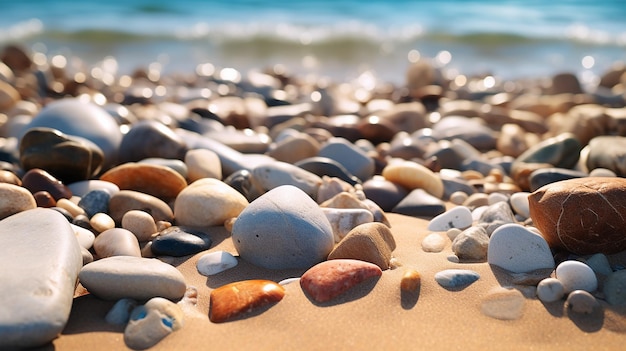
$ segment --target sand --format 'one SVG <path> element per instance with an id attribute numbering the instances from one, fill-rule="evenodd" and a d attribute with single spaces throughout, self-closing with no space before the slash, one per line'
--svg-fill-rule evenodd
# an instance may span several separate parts
<path id="1" fill-rule="evenodd" d="M 229 322 L 217 324 L 208 320 L 209 296 L 211 290 L 228 283 L 249 279 L 268 279 L 276 281 L 301 275 L 304 270 L 269 270 L 256 267 L 241 260 L 235 268 L 207 278 L 196 272 L 195 263 L 205 252 L 189 257 L 168 260 L 184 273 L 188 285 L 198 287 L 197 309 L 186 310 L 184 327 L 165 338 L 150 350 L 505 350 L 614 350 L 623 349 L 626 341 L 626 306 L 614 307 L 601 301 L 601 308 L 590 315 L 579 315 L 567 310 L 564 300 L 545 305 L 536 298 L 526 298 L 522 317 L 516 320 L 498 320 L 482 314 L 480 308 L 482 299 L 494 288 L 509 285 L 508 278 L 487 263 L 451 263 L 446 257 L 451 254 L 450 242 L 441 253 L 427 253 L 421 250 L 420 242 L 428 233 L 428 220 L 388 213 L 398 248 L 392 253 L 404 266 L 383 272 L 382 277 L 362 283 L 338 298 L 327 303 L 315 303 L 305 295 L 297 282 L 286 285 L 286 296 L 275 305 L 257 310 Z M 123 326 L 108 325 L 103 318 L 115 302 L 101 300 L 89 295 L 79 285 L 69 321 L 62 335 L 42 350 L 126 350 L 123 338 Z M 449 268 L 475 269 L 481 276 L 478 281 L 459 291 L 448 291 L 435 282 L 434 273 Z M 422 274 L 422 284 L 417 294 L 403 294 L 400 290 L 400 279 L 409 266 Z M 210 251 L 223 250 L 236 254 L 228 233 L 223 227 L 212 227 L 210 233 L 214 243 Z M 626 252 L 608 257 L 612 263 L 626 265 Z"/>

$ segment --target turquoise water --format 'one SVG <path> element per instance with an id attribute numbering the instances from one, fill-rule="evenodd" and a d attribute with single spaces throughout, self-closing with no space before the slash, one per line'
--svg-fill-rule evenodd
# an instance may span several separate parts
<path id="1" fill-rule="evenodd" d="M 368 0 L 276 1 L 236 0 L 230 1 L 164 0 L 54 1 L 35 0 L 3 1 L 0 5 L 0 43 L 19 42 L 50 56 L 60 54 L 81 56 L 90 66 L 110 56 L 116 57 L 121 73 L 157 61 L 164 71 L 193 71 L 197 64 L 211 63 L 218 67 L 232 67 L 244 70 L 282 63 L 293 71 L 310 72 L 347 78 L 369 70 L 388 80 L 401 81 L 409 60 L 418 57 L 428 58 L 450 70 L 470 74 L 495 74 L 511 78 L 543 75 L 566 71 L 599 73 L 615 61 L 626 60 L 626 0 L 587 1 L 567 0 L 539 1 L 490 0 L 394 1 Z"/>

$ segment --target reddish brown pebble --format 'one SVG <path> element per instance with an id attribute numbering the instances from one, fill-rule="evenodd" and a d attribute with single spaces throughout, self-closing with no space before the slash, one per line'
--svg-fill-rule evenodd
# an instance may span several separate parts
<path id="1" fill-rule="evenodd" d="M 33 194 L 39 191 L 46 191 L 50 193 L 56 201 L 62 198 L 68 199 L 72 197 L 72 191 L 60 181 L 46 171 L 41 169 L 34 168 L 26 172 L 22 178 L 22 186 L 27 189 Z"/>
<path id="2" fill-rule="evenodd" d="M 351 259 L 335 259 L 320 263 L 307 270 L 301 277 L 300 282 L 302 289 L 314 300 L 318 302 L 324 302 L 329 301 L 347 291 L 356 285 L 372 277 L 378 277 L 382 275 L 382 270 L 375 264 L 363 261 Z"/>
<path id="3" fill-rule="evenodd" d="M 404 274 L 401 281 L 400 287 L 402 291 L 408 292 L 412 292 L 417 290 L 420 286 L 421 282 L 421 278 L 420 273 L 413 269 L 408 269 Z"/>
<path id="4" fill-rule="evenodd" d="M 56 201 L 49 192 L 45 191 L 39 191 L 33 194 L 33 196 L 37 205 L 37 207 L 41 207 L 48 208 L 56 206 Z"/>
<path id="5" fill-rule="evenodd" d="M 623 233 L 622 228 L 626 227 L 626 204 L 623 200 L 626 196 L 626 179 L 620 178 L 586 177 L 555 182 L 541 188 L 529 195 L 530 214 L 536 227 L 540 230 L 550 247 L 563 249 L 578 254 L 589 254 L 598 253 L 611 254 L 626 250 L 626 237 Z"/>
<path id="6" fill-rule="evenodd" d="M 18 176 L 14 173 L 10 171 L 4 170 L 0 170 L 0 183 L 7 183 L 17 185 L 21 187 L 22 183 Z"/>
<path id="7" fill-rule="evenodd" d="M 215 323 L 220 323 L 250 311 L 255 308 L 278 302 L 285 296 L 285 289 L 280 285 L 272 281 L 266 280 L 247 280 L 228 284 L 213 290 L 210 295 L 210 304 L 209 319 Z"/>
<path id="8" fill-rule="evenodd" d="M 117 185 L 122 190 L 131 190 L 148 194 L 163 200 L 168 201 L 173 199 L 187 186 L 187 182 L 181 175 L 169 167 L 158 165 L 143 163 L 126 163 L 109 170 L 100 177 L 100 180 L 108 181 Z"/>

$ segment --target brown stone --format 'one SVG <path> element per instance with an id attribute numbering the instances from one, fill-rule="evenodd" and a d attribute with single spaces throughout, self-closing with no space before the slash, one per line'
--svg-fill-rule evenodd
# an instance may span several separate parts
<path id="1" fill-rule="evenodd" d="M 330 253 L 328 257 L 329 260 L 336 259 L 354 259 L 374 263 L 383 270 L 390 269 L 391 252 L 395 249 L 396 244 L 390 229 L 382 223 L 378 222 L 371 222 L 358 225 L 349 232 Z"/>
<path id="2" fill-rule="evenodd" d="M 113 218 L 116 223 L 120 223 L 125 213 L 131 210 L 142 210 L 152 215 L 155 221 L 162 221 L 173 222 L 174 216 L 172 209 L 163 201 L 153 196 L 140 192 L 129 190 L 120 190 L 111 197 L 109 204 L 109 215 Z"/>
<path id="3" fill-rule="evenodd" d="M 7 111 L 14 107 L 21 98 L 19 92 L 9 84 L 1 80 L 0 81 L 0 111 Z"/>
<path id="4" fill-rule="evenodd" d="M 0 183 L 7 183 L 20 186 L 22 185 L 22 183 L 18 176 L 14 173 L 10 171 L 6 170 L 0 170 Z"/>
<path id="5" fill-rule="evenodd" d="M 26 172 L 22 178 L 22 186 L 27 189 L 33 194 L 39 191 L 48 191 L 56 201 L 62 198 L 68 199 L 72 197 L 72 193 L 70 189 L 59 180 L 46 171 L 38 168 L 34 168 Z"/>
<path id="6" fill-rule="evenodd" d="M 420 287 L 421 283 L 421 278 L 420 273 L 413 269 L 408 269 L 404 274 L 401 280 L 401 284 L 400 286 L 402 291 L 411 292 L 416 291 Z"/>
<path id="7" fill-rule="evenodd" d="M 232 283 L 222 286 L 213 290 L 210 295 L 210 302 L 209 319 L 215 323 L 221 323 L 251 311 L 256 308 L 279 302 L 285 296 L 285 289 L 280 285 L 272 281 L 266 280 L 246 280 Z"/>
<path id="8" fill-rule="evenodd" d="M 320 149 L 320 143 L 312 137 L 303 133 L 301 133 L 296 136 L 287 138 L 276 143 L 273 148 L 269 150 L 267 154 L 279 161 L 290 163 L 294 163 L 307 158 L 316 156 Z"/>
<path id="9" fill-rule="evenodd" d="M 107 181 L 116 184 L 122 190 L 131 190 L 140 192 L 154 196 L 165 201 L 169 201 L 173 199 L 187 186 L 187 182 L 179 173 L 168 167 L 154 164 L 142 163 L 126 163 L 113 168 L 109 170 L 100 177 L 100 180 Z"/>
<path id="10" fill-rule="evenodd" d="M 37 205 L 37 207 L 41 207 L 48 208 L 56 206 L 56 201 L 49 192 L 45 191 L 39 191 L 33 194 L 33 196 Z"/>
<path id="11" fill-rule="evenodd" d="M 300 280 L 301 287 L 315 302 L 326 302 L 331 300 L 342 294 L 357 285 L 373 277 L 381 277 L 382 271 L 377 265 L 367 262 L 351 259 L 336 259 L 322 262 L 312 267 L 303 274 Z"/>
<path id="12" fill-rule="evenodd" d="M 626 226 L 626 204 L 624 200 L 626 193 L 626 179 L 616 178 L 589 177 L 561 181 L 547 185 L 529 195 L 530 214 L 535 226 L 540 230 L 550 247 L 563 249 L 578 254 L 591 254 L 598 253 L 611 254 L 626 250 L 626 236 L 623 231 Z"/>
<path id="13" fill-rule="evenodd" d="M 580 83 L 578 79 L 575 74 L 571 73 L 562 73 L 555 75 L 552 79 L 552 83 L 549 92 L 552 94 L 561 94 L 566 93 L 575 94 L 579 94 L 583 93 Z"/>
<path id="14" fill-rule="evenodd" d="M 6 64 L 10 68 L 15 72 L 27 70 L 32 66 L 32 61 L 25 49 L 20 46 L 14 45 L 7 45 L 3 50 L 0 56 L 0 60 Z"/>

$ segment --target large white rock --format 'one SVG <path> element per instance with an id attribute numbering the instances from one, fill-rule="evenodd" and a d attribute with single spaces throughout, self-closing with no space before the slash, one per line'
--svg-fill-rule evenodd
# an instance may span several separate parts
<path id="1" fill-rule="evenodd" d="M 488 249 L 488 263 L 502 268 L 515 273 L 524 273 L 539 269 L 553 269 L 555 265 L 554 259 L 547 243 L 541 236 L 533 232 L 518 224 L 505 224 L 496 229 L 491 236 Z"/>
<path id="2" fill-rule="evenodd" d="M 466 229 L 471 226 L 473 222 L 472 213 L 467 207 L 463 206 L 457 206 L 431 219 L 428 225 L 428 230 L 433 231 L 446 231 L 452 228 Z"/>
<path id="3" fill-rule="evenodd" d="M 82 265 L 82 257 L 79 243 L 69 222 L 57 211 L 41 208 L 21 212 L 0 221 L 0 277 L 0 349 L 22 348 L 40 346 L 56 338 L 64 328 L 68 320 L 73 300 L 74 291 L 78 275 Z"/>

